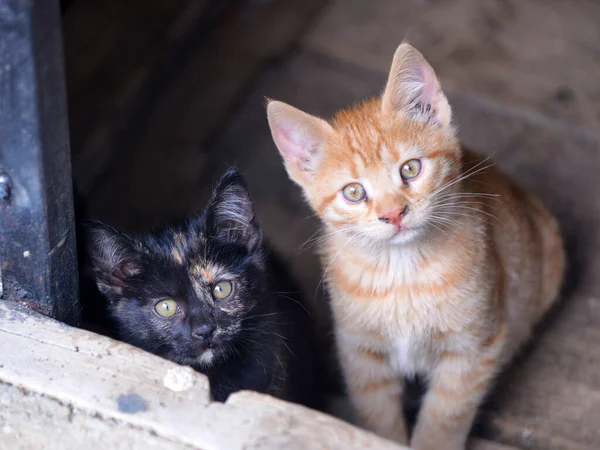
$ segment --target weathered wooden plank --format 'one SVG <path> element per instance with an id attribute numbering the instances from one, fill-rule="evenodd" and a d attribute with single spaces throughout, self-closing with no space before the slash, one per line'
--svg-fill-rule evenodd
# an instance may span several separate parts
<path id="1" fill-rule="evenodd" d="M 600 232 L 597 227 L 600 216 L 600 205 L 591 193 L 600 190 L 597 173 L 600 169 L 600 142 L 593 133 L 583 133 L 539 115 L 501 106 L 494 102 L 453 92 L 450 96 L 463 142 L 476 150 L 493 157 L 497 164 L 524 185 L 542 197 L 551 210 L 557 214 L 567 239 L 571 270 L 568 278 L 566 294 L 561 304 L 540 329 L 529 350 L 500 381 L 493 400 L 486 408 L 485 419 L 498 426 L 488 428 L 485 435 L 508 445 L 515 445 L 533 449 L 596 448 L 600 446 L 600 356 L 596 350 L 598 339 L 600 285 L 596 274 L 600 272 Z M 303 205 L 297 188 L 288 180 L 272 142 L 264 114 L 262 99 L 266 96 L 289 102 L 312 113 L 327 117 L 337 109 L 369 96 L 378 94 L 386 78 L 385 71 L 374 72 L 329 59 L 321 54 L 305 52 L 264 76 L 222 135 L 213 152 L 227 163 L 238 161 L 255 199 L 258 214 L 266 233 L 292 264 L 295 273 L 309 294 L 314 293 L 322 275 L 315 257 L 311 252 L 298 253 L 297 249 L 318 227 L 318 222 L 302 220 L 310 213 Z M 323 298 L 315 297 L 317 311 L 327 311 Z"/>
<path id="2" fill-rule="evenodd" d="M 167 442 L 203 449 L 283 448 L 302 449 L 308 445 L 316 449 L 340 448 L 349 449 L 402 449 L 402 447 L 363 431 L 330 416 L 256 393 L 242 392 L 234 394 L 225 404 L 210 402 L 208 382 L 205 377 L 189 368 L 179 366 L 133 347 L 86 331 L 73 328 L 39 315 L 12 302 L 0 302 L 0 392 L 4 383 L 30 393 L 39 394 L 85 413 L 84 419 L 95 416 L 103 419 L 105 429 L 113 420 L 125 427 L 134 427 Z M 80 435 L 79 427 L 63 425 L 70 415 L 55 418 L 64 432 L 60 438 L 60 443 L 76 442 Z M 55 421 L 29 414 L 27 425 L 37 432 L 54 426 Z M 8 408 L 11 417 L 18 416 L 19 403 L 10 401 L 7 406 L 3 395 L 0 404 L 0 420 L 6 413 L 1 409 Z M 104 442 L 90 440 L 85 448 L 107 448 Z M 140 439 L 139 433 L 131 438 L 122 432 L 124 442 L 134 442 L 134 438 Z M 23 422 L 8 425 L 13 429 L 25 430 Z"/>
<path id="3" fill-rule="evenodd" d="M 600 125 L 600 88 L 594 75 L 600 73 L 600 28 L 596 25 L 600 20 L 600 3 L 593 0 L 576 0 L 567 2 L 559 0 L 527 1 L 457 0 L 452 2 L 379 0 L 335 0 L 306 40 L 308 47 L 328 55 L 370 69 L 388 71 L 394 50 L 401 40 L 407 38 L 422 51 L 439 74 L 445 87 L 457 91 L 479 94 L 501 102 L 539 112 L 546 116 L 594 130 Z"/>
<path id="4" fill-rule="evenodd" d="M 113 420 L 106 420 L 99 416 L 48 397 L 4 383 L 0 383 L 0 431 L 2 435 L 2 448 L 8 450 L 56 450 L 95 449 L 128 450 L 135 449 L 180 450 L 197 448 L 153 434 L 124 422 Z"/>

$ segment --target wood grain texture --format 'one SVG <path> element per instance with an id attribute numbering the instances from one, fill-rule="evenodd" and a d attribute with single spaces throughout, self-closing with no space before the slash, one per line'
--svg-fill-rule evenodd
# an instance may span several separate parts
<path id="1" fill-rule="evenodd" d="M 9 450 L 60 450 L 86 448 L 93 449 L 112 449 L 116 450 L 149 449 L 180 450 L 197 448 L 150 433 L 144 429 L 116 420 L 106 420 L 99 415 L 80 409 L 45 396 L 4 383 L 0 383 L 0 429 L 2 433 L 3 447 Z"/>

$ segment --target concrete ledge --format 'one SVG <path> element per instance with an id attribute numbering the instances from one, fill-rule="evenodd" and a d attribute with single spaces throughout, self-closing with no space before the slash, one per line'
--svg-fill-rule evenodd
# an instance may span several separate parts
<path id="1" fill-rule="evenodd" d="M 277 448 L 294 449 L 400 449 L 404 448 L 325 414 L 252 392 L 240 392 L 232 396 L 226 404 L 211 402 L 207 378 L 189 368 L 179 366 L 126 344 L 54 321 L 10 301 L 0 301 L 0 429 L 4 449 L 25 449 L 84 448 L 88 449 L 153 448 L 169 449 L 182 448 L 221 449 Z"/>

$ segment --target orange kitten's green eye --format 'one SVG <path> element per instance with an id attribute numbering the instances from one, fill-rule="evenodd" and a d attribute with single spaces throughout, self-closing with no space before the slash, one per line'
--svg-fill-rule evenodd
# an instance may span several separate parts
<path id="1" fill-rule="evenodd" d="M 413 159 L 408 161 L 403 164 L 400 171 L 402 179 L 406 181 L 413 179 L 418 176 L 421 170 L 422 165 L 420 159 Z"/>
<path id="2" fill-rule="evenodd" d="M 230 296 L 233 290 L 233 285 L 231 281 L 221 281 L 214 286 L 213 290 L 213 294 L 216 299 L 222 299 L 226 298 Z"/>
<path id="3" fill-rule="evenodd" d="M 350 202 L 355 203 L 360 202 L 366 198 L 366 192 L 364 188 L 361 184 L 357 183 L 351 183 L 344 187 L 342 191 L 344 198 Z"/>
<path id="4" fill-rule="evenodd" d="M 177 304 L 174 300 L 170 299 L 166 299 L 160 301 L 155 304 L 154 308 L 157 313 L 162 317 L 170 317 L 174 315 L 177 311 Z"/>

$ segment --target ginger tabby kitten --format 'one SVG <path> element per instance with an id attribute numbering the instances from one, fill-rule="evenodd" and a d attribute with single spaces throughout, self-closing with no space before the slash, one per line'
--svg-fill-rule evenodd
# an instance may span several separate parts
<path id="1" fill-rule="evenodd" d="M 535 323 L 558 297 L 566 261 L 557 223 L 537 198 L 518 187 L 486 161 L 462 149 L 451 121 L 451 109 L 431 66 L 416 49 L 404 42 L 396 52 L 383 96 L 338 113 L 330 124 L 281 102 L 271 101 L 267 109 L 272 134 L 290 177 L 302 187 L 305 197 L 324 223 L 326 232 L 320 251 L 334 317 L 336 342 L 349 396 L 362 426 L 401 443 L 409 442 L 401 408 L 405 377 L 423 373 L 429 384 L 410 443 L 413 449 L 463 449 L 478 407 L 496 374 L 529 336 Z"/>

